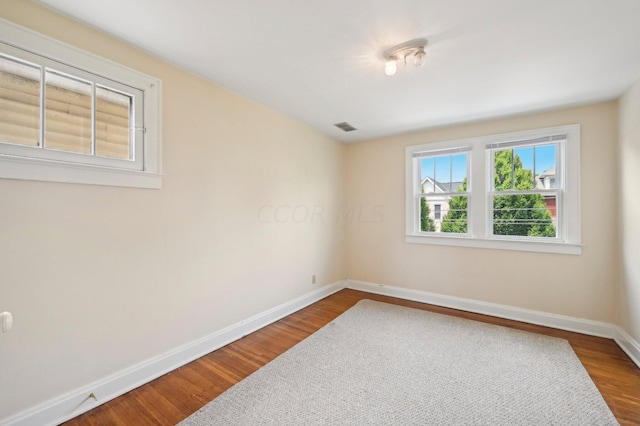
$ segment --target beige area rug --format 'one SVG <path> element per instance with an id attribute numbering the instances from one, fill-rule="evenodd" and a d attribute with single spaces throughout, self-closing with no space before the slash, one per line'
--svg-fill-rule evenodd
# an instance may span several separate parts
<path id="1" fill-rule="evenodd" d="M 231 388 L 180 424 L 184 426 L 222 425 L 226 426 L 247 425 L 526 425 L 618 425 L 616 420 L 567 341 L 493 325 L 367 300 L 363 300 L 320 330 Z"/>

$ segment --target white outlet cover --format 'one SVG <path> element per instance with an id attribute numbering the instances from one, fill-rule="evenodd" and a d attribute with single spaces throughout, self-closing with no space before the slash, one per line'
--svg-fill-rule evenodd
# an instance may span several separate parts
<path id="1" fill-rule="evenodd" d="M 9 312 L 2 312 L 0 315 L 2 327 L 2 331 L 3 333 L 8 331 L 12 328 L 13 322 L 13 317 L 11 313 Z"/>

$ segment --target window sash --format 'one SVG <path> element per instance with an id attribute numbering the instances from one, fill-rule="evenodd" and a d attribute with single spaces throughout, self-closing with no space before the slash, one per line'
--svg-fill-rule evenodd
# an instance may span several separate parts
<path id="1" fill-rule="evenodd" d="M 469 226 L 470 196 L 471 178 L 470 174 L 471 156 L 472 147 L 468 145 L 450 147 L 443 149 L 432 149 L 414 152 L 412 154 L 412 167 L 415 172 L 413 190 L 414 202 L 413 204 L 415 221 L 414 228 L 417 233 L 423 235 L 432 235 L 437 236 L 444 235 L 465 236 L 469 236 Z M 466 154 L 465 177 L 467 181 L 467 189 L 463 191 L 423 192 L 422 181 L 422 167 L 421 160 L 427 158 L 431 158 L 435 159 L 443 157 L 453 157 L 460 154 Z M 421 204 L 421 199 L 432 200 L 448 203 L 452 197 L 466 197 L 467 202 L 465 232 L 460 232 L 422 231 L 421 216 L 422 207 Z M 453 164 L 449 164 L 449 181 L 445 183 L 451 184 L 453 173 Z M 445 215 L 441 214 L 440 222 L 444 223 Z"/>
<path id="2" fill-rule="evenodd" d="M 441 151 L 437 151 L 432 155 L 427 155 L 429 151 L 420 152 L 418 156 L 413 155 L 413 168 L 417 171 L 416 176 L 417 182 L 415 183 L 416 195 L 423 195 L 425 196 L 437 194 L 443 196 L 458 194 L 467 194 L 470 190 L 470 186 L 471 182 L 470 173 L 471 153 L 469 148 L 466 147 L 462 148 L 457 148 L 449 150 L 445 155 Z M 434 160 L 437 158 L 446 156 L 451 157 L 456 154 L 460 154 L 461 153 L 467 153 L 465 175 L 467 181 L 466 185 L 467 189 L 463 191 L 423 192 L 422 181 L 422 169 L 421 160 L 427 158 L 433 158 Z M 451 184 L 453 177 L 453 168 L 450 164 L 450 174 L 448 183 Z"/>
<path id="3" fill-rule="evenodd" d="M 489 169 L 486 176 L 490 179 L 489 184 L 490 191 L 495 191 L 501 193 L 505 193 L 511 190 L 505 190 L 497 191 L 495 188 L 495 159 L 496 153 L 508 149 L 512 150 L 526 148 L 534 148 L 534 168 L 532 171 L 535 182 L 535 146 L 549 145 L 551 144 L 548 139 L 552 137 L 545 137 L 525 141 L 509 142 L 505 142 L 498 144 L 491 144 L 486 146 L 486 151 L 490 160 Z M 561 135 L 553 144 L 555 147 L 555 178 L 556 188 L 562 189 L 564 184 L 562 177 L 562 170 L 564 146 L 566 142 L 566 135 Z M 534 185 L 534 188 L 530 190 L 523 190 L 530 192 L 537 190 Z M 538 143 L 531 143 L 531 141 L 538 141 Z M 496 145 L 502 145 L 499 147 Z"/>
<path id="4" fill-rule="evenodd" d="M 485 171 L 488 181 L 488 188 L 487 219 L 486 228 L 489 238 L 506 239 L 556 241 L 564 241 L 564 221 L 562 213 L 562 195 L 564 188 L 564 179 L 562 179 L 563 149 L 567 139 L 567 134 L 554 135 L 518 140 L 507 140 L 485 145 L 485 151 L 489 159 L 489 168 Z M 495 234 L 495 228 L 496 224 L 494 202 L 496 197 L 526 195 L 554 196 L 556 201 L 555 212 L 555 221 L 551 221 L 555 228 L 555 237 L 547 237 Z M 518 189 L 496 190 L 495 185 L 495 161 L 497 152 L 508 150 L 512 151 L 524 148 L 534 148 L 534 162 L 532 171 L 534 188 L 530 189 Z M 553 145 L 555 149 L 556 188 L 550 189 L 540 189 L 535 187 L 536 175 L 535 146 Z"/>
<path id="5" fill-rule="evenodd" d="M 440 226 L 446 222 L 446 218 L 453 210 L 450 206 L 446 209 L 442 208 L 442 203 L 450 203 L 450 197 L 447 197 L 440 193 L 436 194 L 431 193 L 430 195 L 418 195 L 414 204 L 416 208 L 416 216 L 417 220 L 416 229 L 418 233 L 423 235 L 464 236 L 469 236 L 469 197 L 467 193 L 454 193 L 454 196 L 465 197 L 467 202 L 466 215 L 466 220 L 461 220 L 465 223 L 466 232 L 448 232 L 437 229 L 434 231 L 423 231 L 421 221 L 422 205 L 421 200 L 424 198 L 427 203 L 432 202 L 440 203 L 440 210 L 429 209 L 434 221 L 440 221 Z M 435 214 L 437 210 L 440 214 L 439 219 Z"/>
<path id="6" fill-rule="evenodd" d="M 143 90 L 128 85 L 28 51 L 0 41 L 0 54 L 12 60 L 39 68 L 41 72 L 40 83 L 40 107 L 39 142 L 37 146 L 29 146 L 0 141 L 0 153 L 12 156 L 90 165 L 122 169 L 144 171 L 144 94 Z M 84 153 L 65 151 L 47 147 L 45 138 L 46 124 L 46 84 L 45 75 L 46 71 L 91 83 L 92 90 L 91 135 L 91 153 Z M 122 159 L 104 156 L 96 155 L 95 151 L 96 135 L 95 126 L 96 120 L 95 97 L 96 87 L 100 87 L 129 96 L 133 99 L 133 107 L 130 112 L 129 127 L 129 150 L 133 154 L 131 159 Z"/>
<path id="7" fill-rule="evenodd" d="M 516 239 L 525 241 L 530 240 L 536 240 L 552 242 L 560 242 L 564 241 L 563 234 L 563 228 L 564 224 L 562 220 L 562 191 L 558 190 L 513 191 L 493 191 L 489 193 L 489 200 L 488 205 L 489 209 L 487 228 L 490 232 L 490 238 L 507 239 Z M 555 212 L 555 219 L 550 210 L 551 222 L 555 229 L 555 236 L 551 237 L 545 237 L 511 234 L 496 234 L 494 226 L 497 224 L 505 226 L 508 223 L 501 223 L 495 220 L 495 214 L 496 211 L 494 202 L 495 197 L 508 196 L 517 196 L 520 195 L 539 195 L 542 197 L 553 197 L 556 201 L 553 209 Z M 517 222 L 520 220 L 515 218 L 514 223 L 526 224 L 523 222 Z M 536 224 L 535 222 L 530 222 L 531 225 Z M 543 224 L 546 222 L 541 222 L 537 224 Z M 549 209 L 545 203 L 545 208 Z"/>
<path id="8" fill-rule="evenodd" d="M 415 215 L 416 219 L 415 229 L 421 234 L 428 235 L 444 235 L 469 236 L 469 229 L 470 195 L 468 190 L 457 192 L 435 192 L 425 193 L 421 191 L 415 194 L 415 198 L 414 204 L 416 211 Z M 423 198 L 428 202 L 440 202 L 440 218 L 435 217 L 435 209 L 429 211 L 434 216 L 433 220 L 440 221 L 441 225 L 445 223 L 445 220 L 449 213 L 453 211 L 450 207 L 446 209 L 446 214 L 443 214 L 442 203 L 450 204 L 452 197 L 465 197 L 467 205 L 465 213 L 466 218 L 465 223 L 466 232 L 446 232 L 439 229 L 432 231 L 423 231 L 421 220 L 422 206 L 421 201 Z M 468 175 L 469 165 L 469 157 L 467 157 L 467 188 L 469 188 L 469 179 Z M 418 177 L 421 175 L 419 160 L 413 160 L 417 163 Z M 415 187 L 421 189 L 421 184 L 422 180 L 418 179 Z"/>

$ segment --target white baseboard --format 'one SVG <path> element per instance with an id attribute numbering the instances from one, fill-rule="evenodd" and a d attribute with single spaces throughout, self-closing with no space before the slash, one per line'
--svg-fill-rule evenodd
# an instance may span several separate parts
<path id="1" fill-rule="evenodd" d="M 621 327 L 615 326 L 615 334 L 614 339 L 621 348 L 631 359 L 634 363 L 640 367 L 640 343 L 635 340 L 623 329 Z"/>
<path id="2" fill-rule="evenodd" d="M 611 324 L 491 303 L 416 290 L 352 280 L 344 280 L 321 288 L 195 341 L 131 367 L 125 370 L 0 421 L 1 426 L 55 425 L 68 420 L 136 388 L 261 328 L 266 326 L 336 292 L 346 288 L 492 316 L 596 336 L 613 339 L 640 368 L 640 344 L 621 328 Z M 88 396 L 92 393 L 96 396 L 97 401 Z"/>
<path id="3" fill-rule="evenodd" d="M 88 385 L 0 421 L 1 426 L 56 425 L 79 415 L 157 378 L 236 340 L 291 314 L 344 288 L 344 281 L 340 281 L 326 286 L 266 311 L 200 339 L 148 360 L 101 380 Z M 92 392 L 98 400 L 88 397 Z"/>
<path id="4" fill-rule="evenodd" d="M 525 309 L 504 305 L 432 293 L 424 291 L 403 288 L 352 280 L 347 280 L 346 286 L 348 288 L 415 301 L 481 314 L 523 322 L 595 336 L 609 338 L 614 338 L 614 331 L 611 324 L 549 313 Z"/>

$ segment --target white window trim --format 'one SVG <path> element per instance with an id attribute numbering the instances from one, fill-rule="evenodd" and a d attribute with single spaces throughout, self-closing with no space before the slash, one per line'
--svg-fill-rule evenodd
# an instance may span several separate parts
<path id="1" fill-rule="evenodd" d="M 163 176 L 162 171 L 162 158 L 161 81 L 155 78 L 36 32 L 0 18 L 0 42 L 68 65 L 139 89 L 144 92 L 144 113 L 143 162 L 142 171 L 84 163 L 76 163 L 0 153 L 0 178 L 88 184 L 158 189 L 162 187 Z"/>
<path id="2" fill-rule="evenodd" d="M 582 251 L 580 217 L 580 125 L 575 125 L 564 126 L 458 140 L 406 147 L 406 231 L 405 242 L 411 243 L 508 250 L 580 255 Z M 563 225 L 558 239 L 547 241 L 536 239 L 523 240 L 517 237 L 496 237 L 491 235 L 490 202 L 488 189 L 492 179 L 490 151 L 487 146 L 500 142 L 523 140 L 566 133 L 568 140 L 562 145 L 564 161 L 560 171 L 565 186 L 561 199 L 562 205 L 559 211 Z M 468 234 L 421 233 L 418 227 L 419 213 L 416 208 L 417 169 L 414 165 L 414 153 L 422 151 L 432 151 L 445 150 L 455 148 L 471 148 L 468 181 Z"/>

